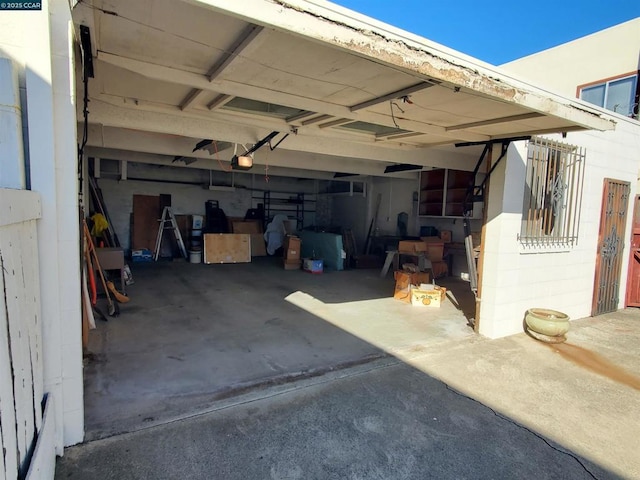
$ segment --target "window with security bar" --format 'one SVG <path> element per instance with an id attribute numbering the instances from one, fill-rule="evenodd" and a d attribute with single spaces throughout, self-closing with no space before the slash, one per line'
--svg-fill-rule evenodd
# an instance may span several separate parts
<path id="1" fill-rule="evenodd" d="M 522 223 L 519 239 L 521 243 L 531 246 L 561 246 L 569 247 L 577 245 L 583 187 L 584 172 L 586 152 L 583 148 L 534 136 L 528 143 L 527 151 L 526 179 Z"/>

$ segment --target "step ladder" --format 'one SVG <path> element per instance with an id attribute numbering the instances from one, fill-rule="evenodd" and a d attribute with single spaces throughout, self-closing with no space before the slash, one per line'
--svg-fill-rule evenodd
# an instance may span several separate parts
<path id="1" fill-rule="evenodd" d="M 160 251 L 163 237 L 166 230 L 172 230 L 181 253 L 184 258 L 188 258 L 187 252 L 179 229 L 173 213 L 172 212 L 170 207 L 164 207 L 162 217 L 159 221 L 159 226 L 156 240 L 154 256 L 154 261 L 157 261 Z"/>

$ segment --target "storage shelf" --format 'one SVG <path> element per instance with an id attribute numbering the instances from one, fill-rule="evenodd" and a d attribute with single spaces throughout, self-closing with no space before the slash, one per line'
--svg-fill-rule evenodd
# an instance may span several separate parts
<path id="1" fill-rule="evenodd" d="M 456 218 L 462 218 L 464 211 L 465 199 L 468 187 L 473 177 L 473 173 L 459 170 L 443 169 L 433 169 L 435 170 L 422 171 L 420 175 L 419 209 L 418 216 L 425 217 Z"/>

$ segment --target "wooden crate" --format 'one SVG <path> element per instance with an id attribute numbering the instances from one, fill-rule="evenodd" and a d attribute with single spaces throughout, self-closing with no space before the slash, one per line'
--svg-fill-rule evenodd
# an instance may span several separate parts
<path id="1" fill-rule="evenodd" d="M 223 263 L 246 263 L 251 262 L 251 235 L 247 234 L 217 234 L 204 234 L 204 263 L 208 264 Z"/>

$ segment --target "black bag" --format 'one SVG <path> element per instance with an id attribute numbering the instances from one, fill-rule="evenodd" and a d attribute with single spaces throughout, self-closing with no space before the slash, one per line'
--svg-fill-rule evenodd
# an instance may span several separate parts
<path id="1" fill-rule="evenodd" d="M 208 200 L 205 204 L 206 217 L 205 226 L 203 230 L 204 233 L 229 233 L 229 227 L 226 215 L 222 209 L 220 208 L 217 200 Z"/>

